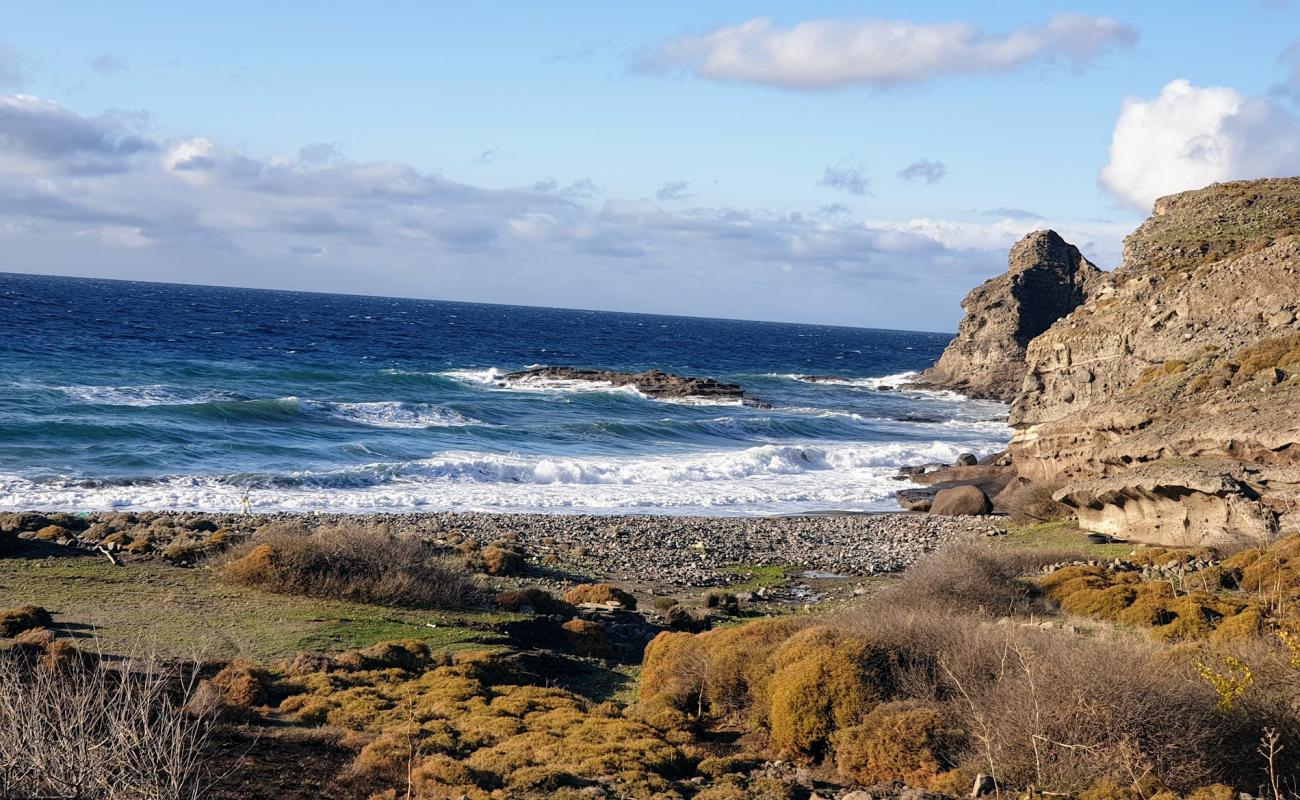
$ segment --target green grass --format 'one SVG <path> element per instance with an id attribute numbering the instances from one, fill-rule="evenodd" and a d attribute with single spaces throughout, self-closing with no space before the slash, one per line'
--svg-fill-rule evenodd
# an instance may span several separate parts
<path id="1" fill-rule="evenodd" d="M 339 601 L 279 595 L 221 583 L 212 568 L 185 569 L 153 562 L 116 567 L 101 559 L 83 556 L 46 559 L 0 559 L 0 607 L 34 603 L 50 609 L 58 624 L 77 637 L 95 637 L 100 648 L 113 653 L 144 645 L 165 656 L 217 658 L 244 657 L 263 663 L 303 650 L 329 651 L 363 647 L 385 639 L 416 638 L 439 650 L 480 649 L 501 643 L 501 637 L 488 629 L 492 624 L 522 617 L 493 611 L 444 612 L 397 609 Z"/>
<path id="2" fill-rule="evenodd" d="M 799 568 L 787 565 L 747 564 L 738 564 L 723 568 L 723 572 L 737 576 L 743 580 L 725 587 L 730 591 L 753 591 L 763 588 L 776 588 L 786 585 L 789 580 L 789 574 Z"/>
<path id="3" fill-rule="evenodd" d="M 1079 528 L 1074 519 L 1023 525 L 1008 524 L 1006 535 L 998 538 L 1001 543 L 1030 547 L 1077 550 L 1096 558 L 1114 558 L 1128 556 L 1137 546 L 1132 544 L 1094 544 L 1088 541 L 1087 532 Z"/>

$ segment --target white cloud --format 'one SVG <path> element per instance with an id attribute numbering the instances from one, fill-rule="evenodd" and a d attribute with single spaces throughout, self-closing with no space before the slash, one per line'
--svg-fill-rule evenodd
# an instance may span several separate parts
<path id="1" fill-rule="evenodd" d="M 662 185 L 656 192 L 656 199 L 660 202 L 686 202 L 694 198 L 693 194 L 689 192 L 689 183 L 686 181 L 669 181 Z"/>
<path id="2" fill-rule="evenodd" d="M 822 19 L 804 22 L 782 29 L 769 18 L 756 18 L 696 36 L 685 36 L 665 41 L 638 56 L 633 65 L 646 72 L 685 71 L 703 79 L 728 82 L 746 82 L 791 89 L 833 89 L 852 85 L 887 86 L 921 83 L 943 75 L 1003 73 L 1029 64 L 1065 60 L 1077 65 L 1086 64 L 1110 48 L 1131 46 L 1138 40 L 1136 30 L 1112 18 L 1062 12 L 1041 25 L 1022 26 L 1004 34 L 989 34 L 969 22 L 921 23 L 873 19 L 855 20 Z"/>
<path id="3" fill-rule="evenodd" d="M 1300 121 L 1286 109 L 1266 97 L 1247 97 L 1228 87 L 1198 87 L 1183 79 L 1169 82 L 1155 99 L 1128 98 L 1123 104 L 1113 132 L 1108 163 L 1100 170 L 1100 185 L 1136 209 L 1147 210 L 1157 197 L 1222 181 L 1296 174 L 1300 169 Z"/>
<path id="4" fill-rule="evenodd" d="M 959 313 L 957 302 L 972 284 L 1004 269 L 1006 248 L 1027 223 L 967 227 L 939 220 L 864 223 L 839 203 L 806 215 L 724 207 L 686 209 L 650 200 L 600 199 L 593 180 L 547 181 L 532 189 L 487 189 L 445 179 L 398 162 L 353 162 L 335 148 L 309 144 L 296 154 L 254 158 L 204 137 L 159 142 L 137 133 L 118 117 L 83 117 L 60 105 L 31 98 L 0 97 L 0 229 L 9 263 L 34 271 L 476 300 L 910 327 L 947 328 Z M 667 184 L 669 198 L 679 197 L 675 184 Z"/>
<path id="5" fill-rule="evenodd" d="M 942 162 L 928 159 L 920 159 L 913 162 L 899 172 L 899 177 L 905 180 L 913 182 L 922 181 L 928 185 L 933 184 L 946 177 L 948 170 L 947 166 Z"/>
<path id="6" fill-rule="evenodd" d="M 869 193 L 870 179 L 866 174 L 866 165 L 847 158 L 837 163 L 826 167 L 819 185 L 861 196 Z"/>

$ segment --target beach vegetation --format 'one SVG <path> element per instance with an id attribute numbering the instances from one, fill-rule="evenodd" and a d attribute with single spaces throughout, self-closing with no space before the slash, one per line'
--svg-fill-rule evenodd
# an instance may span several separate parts
<path id="1" fill-rule="evenodd" d="M 476 597 L 477 589 L 465 569 L 431 551 L 421 540 L 399 536 L 379 527 L 343 526 L 306 529 L 296 525 L 263 526 L 245 546 L 233 551 L 222 572 L 225 581 L 277 593 L 305 595 L 403 607 L 428 608 L 452 608 L 465 605 Z"/>
<path id="2" fill-rule="evenodd" d="M 592 584 L 578 584 L 567 591 L 564 597 L 565 601 L 574 605 L 580 605 L 585 603 L 598 604 L 612 604 L 627 610 L 635 610 L 637 606 L 637 600 L 633 595 L 620 588 L 608 583 L 596 583 Z"/>

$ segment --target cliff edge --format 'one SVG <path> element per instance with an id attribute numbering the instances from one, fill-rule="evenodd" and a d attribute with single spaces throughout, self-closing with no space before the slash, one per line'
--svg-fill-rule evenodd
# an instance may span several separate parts
<path id="1" fill-rule="evenodd" d="M 1125 240 L 1125 261 L 1080 304 L 1026 344 L 1023 380 L 1013 399 L 1011 455 L 1020 478 L 1053 487 L 1057 499 L 1075 509 L 1084 528 L 1146 542 L 1182 545 L 1264 540 L 1300 528 L 1300 178 L 1223 183 L 1157 200 L 1152 216 Z"/>
<path id="2" fill-rule="evenodd" d="M 1011 248 L 1007 273 L 987 281 L 970 292 L 961 304 L 965 313 L 957 333 L 936 364 L 916 378 L 918 384 L 951 389 L 973 397 L 1011 402 L 1021 387 L 1026 367 L 1026 348 L 1032 340 L 1084 302 L 1104 275 L 1075 248 L 1050 229 L 1030 233 Z"/>

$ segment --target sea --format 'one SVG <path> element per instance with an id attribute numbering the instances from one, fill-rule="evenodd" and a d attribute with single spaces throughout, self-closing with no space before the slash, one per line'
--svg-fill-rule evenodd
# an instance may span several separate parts
<path id="1" fill-rule="evenodd" d="M 712 515 L 768 515 L 896 509 L 899 465 L 952 461 L 960 453 L 988 454 L 1009 441 L 1005 406 L 948 392 L 902 389 L 909 377 L 938 358 L 950 334 L 0 273 L 0 509 L 394 512 L 449 511 Z M 507 373 L 536 365 L 568 365 L 632 371 L 650 369 L 735 382 L 769 408 L 722 402 L 656 400 L 609 384 L 507 380 Z"/>

